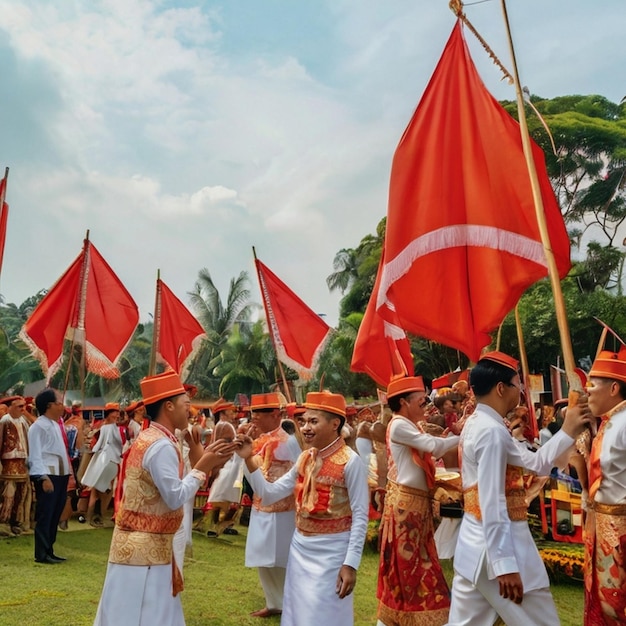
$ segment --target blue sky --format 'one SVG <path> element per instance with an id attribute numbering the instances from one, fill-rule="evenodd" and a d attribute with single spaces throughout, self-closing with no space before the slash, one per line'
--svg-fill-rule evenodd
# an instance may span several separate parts
<path id="1" fill-rule="evenodd" d="M 392 154 L 442 51 L 455 21 L 446 0 L 246 0 L 223 2 L 124 0 L 0 0 L 0 63 L 4 93 L 0 103 L 0 167 L 11 167 L 7 199 L 12 207 L 0 291 L 7 301 L 16 303 L 53 284 L 79 252 L 86 231 L 137 301 L 143 321 L 152 313 L 156 272 L 184 302 L 201 267 L 208 267 L 224 296 L 230 279 L 243 270 L 250 272 L 252 293 L 259 300 L 251 250 L 308 303 L 335 324 L 340 294 L 329 294 L 325 282 L 337 250 L 356 246 L 384 215 Z M 624 32 L 626 4 L 621 0 L 508 0 L 522 81 L 532 93 L 548 97 L 577 93 L 598 93 L 618 102 L 626 94 Z M 466 7 L 466 13 L 506 65 L 510 65 L 499 1 L 492 0 Z M 467 38 L 484 81 L 497 98 L 514 99 L 514 94 L 468 31 Z"/>

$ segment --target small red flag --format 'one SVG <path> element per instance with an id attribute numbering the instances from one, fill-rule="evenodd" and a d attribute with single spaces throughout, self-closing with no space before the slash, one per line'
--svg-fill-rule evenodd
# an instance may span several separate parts
<path id="1" fill-rule="evenodd" d="M 350 369 L 355 372 L 367 373 L 378 385 L 386 388 L 392 377 L 399 374 L 414 376 L 414 367 L 409 342 L 403 329 L 381 317 L 376 310 L 376 304 L 380 282 L 381 270 L 384 264 L 385 254 L 383 250 L 374 287 L 358 332 L 354 347 Z"/>
<path id="2" fill-rule="evenodd" d="M 205 332 L 201 325 L 184 304 L 169 288 L 162 280 L 157 279 L 157 311 L 155 317 L 155 326 L 154 331 L 157 335 L 157 353 L 163 362 L 180 374 L 185 362 L 188 358 L 199 345 Z"/>
<path id="3" fill-rule="evenodd" d="M 393 160 L 390 184 L 386 238 L 386 259 L 376 307 L 386 320 L 395 315 L 405 330 L 460 350 L 475 362 L 490 339 L 489 333 L 498 326 L 528 287 L 547 274 L 547 265 L 536 219 L 531 187 L 522 147 L 518 123 L 502 108 L 484 86 L 472 62 L 462 33 L 461 24 L 457 22 L 423 97 L 400 141 Z M 537 169 L 551 242 L 560 276 L 564 278 L 570 267 L 568 235 L 545 169 L 543 152 L 533 143 L 533 154 Z"/>
<path id="4" fill-rule="evenodd" d="M 39 360 L 48 381 L 62 365 L 64 338 L 70 339 L 82 346 L 85 351 L 87 370 L 106 378 L 116 378 L 120 375 L 115 364 L 130 341 L 139 320 L 138 308 L 131 296 L 105 260 L 89 240 L 85 240 L 83 250 L 71 265 L 36 307 L 20 332 L 20 336 Z"/>
<path id="5" fill-rule="evenodd" d="M 256 267 L 269 329 L 278 359 L 296 372 L 303 379 L 311 378 L 315 371 L 319 357 L 332 330 L 317 313 L 312 310 L 285 284 L 259 260 L 255 259 Z"/>

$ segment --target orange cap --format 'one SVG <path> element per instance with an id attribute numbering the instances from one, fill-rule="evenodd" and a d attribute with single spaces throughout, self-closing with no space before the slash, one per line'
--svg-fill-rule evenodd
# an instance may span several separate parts
<path id="1" fill-rule="evenodd" d="M 319 410 L 329 412 L 345 418 L 346 414 L 346 405 L 345 398 L 340 394 L 335 394 L 328 391 L 321 392 L 308 392 L 304 406 L 307 409 Z"/>
<path id="2" fill-rule="evenodd" d="M 422 376 L 414 376 L 410 377 L 400 376 L 398 377 L 394 377 L 390 382 L 387 389 L 387 399 L 403 394 L 415 392 L 425 392 L 425 388 Z"/>
<path id="3" fill-rule="evenodd" d="M 252 411 L 266 409 L 281 409 L 286 407 L 287 403 L 285 396 L 281 393 L 277 392 L 269 392 L 271 393 L 258 394 L 254 394 L 251 396 L 250 409 Z"/>
<path id="4" fill-rule="evenodd" d="M 144 403 L 141 399 L 140 401 L 137 401 L 133 402 L 127 406 L 125 410 L 126 410 L 127 413 L 133 413 L 138 409 L 144 405 Z"/>
<path id="5" fill-rule="evenodd" d="M 144 405 L 149 405 L 164 399 L 186 393 L 185 389 L 176 371 L 170 370 L 157 375 L 143 378 L 140 382 Z"/>
<path id="6" fill-rule="evenodd" d="M 215 404 L 211 406 L 211 410 L 214 415 L 216 415 L 221 412 L 227 410 L 234 410 L 236 407 L 233 402 L 227 401 L 223 398 L 219 398 Z"/>
<path id="7" fill-rule="evenodd" d="M 513 370 L 517 373 L 519 365 L 519 361 L 508 355 L 502 352 L 498 351 L 493 351 L 486 353 L 480 357 L 479 362 L 485 359 L 492 361 L 509 368 Z"/>
<path id="8" fill-rule="evenodd" d="M 120 404 L 118 403 L 110 402 L 105 404 L 104 410 L 105 412 L 118 411 L 120 410 Z"/>
<path id="9" fill-rule="evenodd" d="M 595 360 L 589 373 L 589 377 L 595 377 L 613 379 L 626 382 L 626 346 L 622 346 L 618 353 L 610 351 L 601 351 Z"/>

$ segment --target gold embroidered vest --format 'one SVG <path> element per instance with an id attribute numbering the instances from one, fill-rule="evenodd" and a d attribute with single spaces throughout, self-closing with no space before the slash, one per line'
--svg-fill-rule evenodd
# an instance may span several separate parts
<path id="1" fill-rule="evenodd" d="M 126 472 L 123 497 L 118 511 L 110 549 L 109 562 L 118 564 L 142 566 L 163 565 L 173 563 L 172 548 L 173 537 L 182 522 L 183 509 L 170 510 L 163 500 L 151 476 L 141 465 L 148 447 L 168 435 L 153 424 L 150 428 L 142 431 L 130 449 L 126 465 Z M 182 477 L 182 458 L 177 446 L 175 446 L 179 459 L 179 476 Z"/>
<path id="2" fill-rule="evenodd" d="M 298 474 L 295 491 L 296 501 L 296 527 L 304 535 L 332 534 L 350 530 L 352 523 L 352 513 L 344 473 L 346 464 L 350 458 L 350 450 L 342 439 L 338 438 L 334 443 L 322 450 L 311 449 L 304 452 L 298 460 Z"/>
<path id="3" fill-rule="evenodd" d="M 265 479 L 269 482 L 274 482 L 289 471 L 293 465 L 292 460 L 280 460 L 275 457 L 275 451 L 282 444 L 286 444 L 289 438 L 289 434 L 280 427 L 272 432 L 262 434 L 254 443 L 254 451 L 261 459 L 261 464 L 260 469 Z M 262 500 L 256 493 L 253 497 L 253 506 L 258 510 L 263 512 L 272 513 L 290 511 L 295 510 L 295 496 L 292 494 L 270 505 L 266 506 L 262 504 Z"/>

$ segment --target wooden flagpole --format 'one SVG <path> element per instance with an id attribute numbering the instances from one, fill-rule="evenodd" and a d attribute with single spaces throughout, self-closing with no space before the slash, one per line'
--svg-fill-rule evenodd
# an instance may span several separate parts
<path id="1" fill-rule="evenodd" d="M 277 359 L 278 366 L 287 400 L 291 403 L 292 401 L 282 363 L 278 357 L 274 337 L 271 326 L 271 321 L 267 320 L 271 340 Z M 258 261 L 254 245 L 252 248 L 254 260 L 262 298 L 265 304 L 265 294 L 263 289 L 263 285 L 256 261 Z M 267 306 L 265 306 L 266 313 L 267 315 Z"/>
<path id="2" fill-rule="evenodd" d="M 8 181 L 9 168 L 8 165 L 5 169 L 4 183 L 2 193 L 0 197 L 0 216 L 4 210 L 4 204 L 6 196 L 7 185 Z M 0 258 L 0 268 L 4 259 Z M 7 233 L 5 232 L 4 236 L 6 240 Z"/>
<path id="3" fill-rule="evenodd" d="M 160 268 L 157 271 L 157 278 L 155 296 L 155 302 L 153 324 L 153 331 L 151 352 L 148 375 L 151 376 L 155 375 L 156 371 L 156 365 L 157 351 L 160 329 L 161 305 L 160 280 Z"/>
<path id="4" fill-rule="evenodd" d="M 523 93 L 521 87 L 506 5 L 506 0 L 501 0 L 501 4 L 509 43 L 517 101 L 521 138 L 531 185 L 537 221 L 548 267 L 548 273 L 552 289 L 565 369 L 570 389 L 578 392 L 583 391 L 582 382 L 575 372 L 575 362 L 564 300 L 557 266 L 549 236 L 537 172 L 532 152 L 532 146 L 525 113 Z"/>

